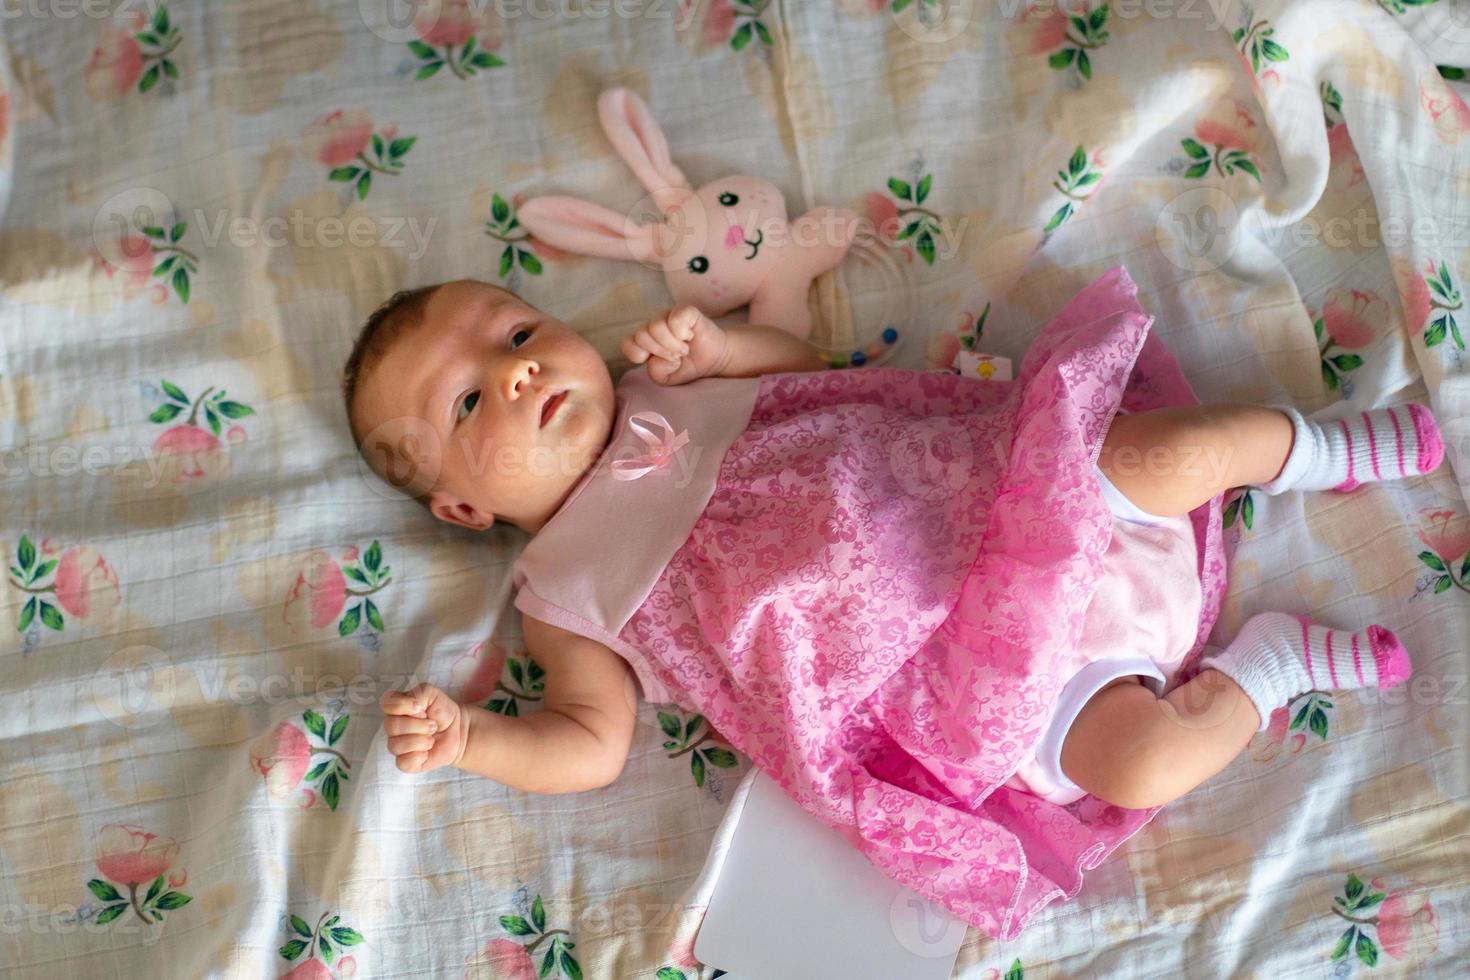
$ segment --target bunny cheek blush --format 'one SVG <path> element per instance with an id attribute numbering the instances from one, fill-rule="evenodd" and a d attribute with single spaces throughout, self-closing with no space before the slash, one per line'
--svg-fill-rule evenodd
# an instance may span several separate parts
<path id="1" fill-rule="evenodd" d="M 753 176 L 725 176 L 695 189 L 670 157 L 667 139 L 646 105 L 634 92 L 621 88 L 605 91 L 598 99 L 599 118 L 608 139 L 648 193 L 659 217 L 645 225 L 616 210 L 568 196 L 553 195 L 528 199 L 517 212 L 520 221 L 536 239 L 567 251 L 659 266 L 676 303 L 692 305 L 713 318 L 747 305 L 749 322 L 775 326 L 805 340 L 812 328 L 807 296 L 812 280 L 840 263 L 856 233 L 858 216 L 846 209 L 816 208 L 789 223 L 784 196 L 773 183 Z"/>
<path id="2" fill-rule="evenodd" d="M 421 420 L 418 452 L 433 452 L 437 477 L 426 497 L 430 510 L 441 519 L 480 531 L 501 519 L 533 532 L 554 513 L 609 442 L 616 408 L 611 377 L 596 349 L 563 323 L 526 304 L 507 291 L 474 280 L 457 280 L 440 285 L 429 298 L 421 324 L 399 334 L 379 357 L 367 363 L 353 408 L 355 429 L 367 433 L 394 420 Z"/>

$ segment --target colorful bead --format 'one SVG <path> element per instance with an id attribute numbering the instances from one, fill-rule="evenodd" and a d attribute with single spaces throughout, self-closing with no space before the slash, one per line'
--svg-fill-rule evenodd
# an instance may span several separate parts
<path id="1" fill-rule="evenodd" d="M 898 336 L 898 332 L 894 327 L 890 326 L 885 328 L 882 334 L 882 339 L 886 344 L 893 345 L 897 340 Z"/>

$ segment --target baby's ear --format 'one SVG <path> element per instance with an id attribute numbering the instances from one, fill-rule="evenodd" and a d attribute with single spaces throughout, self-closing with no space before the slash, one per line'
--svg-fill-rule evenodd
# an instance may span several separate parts
<path id="1" fill-rule="evenodd" d="M 495 524 L 495 516 L 479 510 L 472 505 L 442 490 L 435 490 L 430 493 L 428 504 L 431 513 L 440 520 L 472 530 L 481 531 L 487 530 Z"/>

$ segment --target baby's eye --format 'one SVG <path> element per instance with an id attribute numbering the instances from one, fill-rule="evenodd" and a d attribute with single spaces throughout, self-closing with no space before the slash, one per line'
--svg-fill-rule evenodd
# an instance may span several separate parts
<path id="1" fill-rule="evenodd" d="M 721 205 L 729 207 L 738 204 L 739 199 L 737 195 L 729 191 L 719 194 L 718 200 Z"/>
<path id="2" fill-rule="evenodd" d="M 456 421 L 463 421 L 472 412 L 480 397 L 480 392 L 476 390 L 469 392 L 461 402 L 457 411 L 457 417 Z"/>
<path id="3" fill-rule="evenodd" d="M 701 255 L 693 257 L 688 263 L 687 268 L 692 272 L 698 274 L 703 274 L 709 269 L 709 262 L 707 258 Z"/>
<path id="4" fill-rule="evenodd" d="M 510 344 L 512 348 L 516 348 L 527 342 L 531 335 L 531 331 L 527 329 L 521 329 L 514 332 L 510 339 Z"/>

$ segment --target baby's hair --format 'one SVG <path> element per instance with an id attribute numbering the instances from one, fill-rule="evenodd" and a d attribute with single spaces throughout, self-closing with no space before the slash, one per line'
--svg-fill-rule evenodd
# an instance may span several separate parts
<path id="1" fill-rule="evenodd" d="M 383 356 L 397 337 L 408 329 L 422 325 L 429 298 L 439 284 L 430 285 L 398 291 L 381 304 L 367 319 L 356 340 L 343 369 L 341 385 L 349 422 L 355 444 L 361 445 L 363 433 L 358 432 L 353 407 L 359 382 L 366 369 Z"/>

